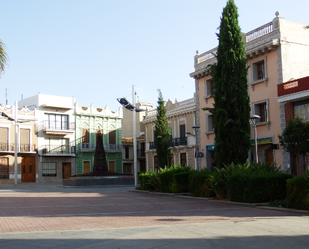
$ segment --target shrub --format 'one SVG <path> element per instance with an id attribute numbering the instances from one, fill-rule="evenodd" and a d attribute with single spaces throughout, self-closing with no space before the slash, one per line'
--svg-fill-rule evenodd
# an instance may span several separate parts
<path id="1" fill-rule="evenodd" d="M 191 195 L 199 197 L 211 197 L 215 196 L 215 194 L 213 190 L 211 189 L 209 180 L 212 173 L 206 169 L 203 169 L 199 171 L 192 171 L 189 177 L 189 191 L 191 194 Z"/>
<path id="2" fill-rule="evenodd" d="M 181 188 L 182 188 L 181 184 L 188 185 L 188 176 L 185 175 L 187 174 L 177 176 L 175 177 L 176 174 L 182 173 L 186 172 L 189 173 L 191 169 L 189 166 L 181 166 L 179 163 L 178 165 L 174 165 L 169 167 L 165 167 L 164 169 L 160 169 L 159 173 L 159 177 L 161 189 L 162 192 L 175 192 L 182 191 Z"/>
<path id="3" fill-rule="evenodd" d="M 145 190 L 151 190 L 160 191 L 160 185 L 158 176 L 158 172 L 153 171 L 155 172 L 150 172 L 140 173 L 138 176 L 139 181 L 140 185 L 140 188 L 138 189 Z"/>
<path id="4" fill-rule="evenodd" d="M 309 174 L 305 174 L 305 175 L 295 177 L 287 181 L 287 206 L 291 208 L 294 208 L 308 210 L 309 208 Z"/>

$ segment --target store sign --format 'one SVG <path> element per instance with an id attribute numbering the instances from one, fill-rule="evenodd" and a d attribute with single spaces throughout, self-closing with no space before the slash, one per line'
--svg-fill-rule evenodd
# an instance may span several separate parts
<path id="1" fill-rule="evenodd" d="M 298 87 L 298 81 L 296 81 L 286 84 L 283 86 L 284 90 L 287 90 L 293 88 Z"/>

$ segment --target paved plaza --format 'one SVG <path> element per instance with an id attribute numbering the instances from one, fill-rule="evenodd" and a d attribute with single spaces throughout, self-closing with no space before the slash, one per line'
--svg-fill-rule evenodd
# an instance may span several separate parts
<path id="1" fill-rule="evenodd" d="M 100 248 L 112 249 L 138 248 L 157 249 L 178 248 L 309 248 L 309 218 L 308 213 L 258 208 L 253 206 L 214 201 L 198 198 L 188 198 L 171 195 L 164 195 L 133 191 L 134 187 L 94 187 L 82 188 L 72 187 L 68 188 L 55 184 L 43 184 L 26 183 L 17 185 L 0 185 L 0 248 Z"/>

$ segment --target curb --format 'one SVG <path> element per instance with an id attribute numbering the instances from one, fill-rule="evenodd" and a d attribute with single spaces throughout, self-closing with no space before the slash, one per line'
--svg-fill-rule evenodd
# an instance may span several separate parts
<path id="1" fill-rule="evenodd" d="M 303 213 L 307 215 L 309 215 L 309 211 L 305 210 L 294 209 L 277 207 L 266 206 L 270 203 L 251 203 L 235 202 L 223 200 L 217 200 L 212 197 L 197 197 L 176 193 L 169 193 L 155 192 L 144 190 L 140 190 L 134 189 L 132 190 L 127 190 L 130 192 L 148 193 L 147 194 L 163 195 L 178 198 L 185 198 L 201 200 L 216 202 L 226 203 L 231 204 L 246 206 L 264 209 L 279 211 L 285 211 L 299 213 Z"/>

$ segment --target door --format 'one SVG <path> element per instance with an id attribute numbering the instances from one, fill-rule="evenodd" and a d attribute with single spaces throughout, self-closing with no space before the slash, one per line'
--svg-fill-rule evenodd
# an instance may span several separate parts
<path id="1" fill-rule="evenodd" d="M 0 179 L 9 179 L 9 161 L 7 157 L 1 157 L 0 160 Z"/>
<path id="2" fill-rule="evenodd" d="M 90 171 L 90 161 L 84 161 L 83 164 L 83 172 L 85 173 L 89 173 Z"/>
<path id="3" fill-rule="evenodd" d="M 109 161 L 109 171 L 114 173 L 115 171 L 115 161 Z"/>
<path id="4" fill-rule="evenodd" d="M 140 166 L 140 172 L 146 172 L 146 168 L 145 159 L 141 160 L 139 160 Z"/>
<path id="5" fill-rule="evenodd" d="M 35 182 L 35 157 L 22 157 L 21 168 L 22 166 L 22 182 Z"/>
<path id="6" fill-rule="evenodd" d="M 266 150 L 266 161 L 269 165 L 273 163 L 274 161 L 273 153 L 273 149 L 271 148 L 270 148 Z"/>
<path id="7" fill-rule="evenodd" d="M 62 163 L 63 179 L 69 179 L 71 175 L 71 163 L 69 162 L 64 162 Z"/>

